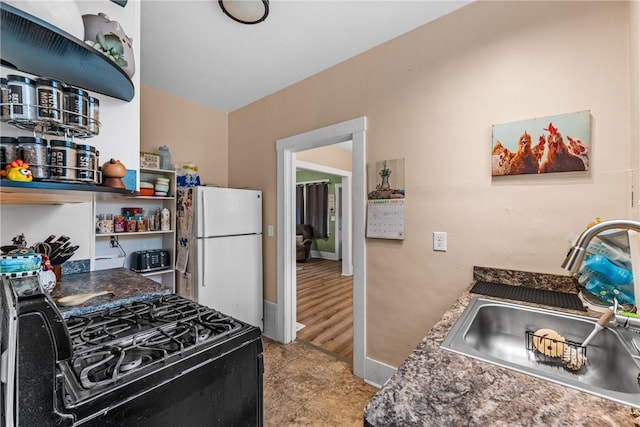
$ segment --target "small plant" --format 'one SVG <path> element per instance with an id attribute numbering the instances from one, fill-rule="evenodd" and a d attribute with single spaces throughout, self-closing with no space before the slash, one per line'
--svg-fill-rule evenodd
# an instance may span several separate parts
<path id="1" fill-rule="evenodd" d="M 97 33 L 95 42 L 90 40 L 84 41 L 86 43 L 106 56 L 120 67 L 127 67 L 128 63 L 124 57 L 124 48 L 119 36 L 113 33 L 103 34 L 101 31 Z"/>

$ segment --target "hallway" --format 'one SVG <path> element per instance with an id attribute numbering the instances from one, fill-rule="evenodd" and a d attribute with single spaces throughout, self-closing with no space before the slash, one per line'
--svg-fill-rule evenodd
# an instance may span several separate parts
<path id="1" fill-rule="evenodd" d="M 308 343 L 332 354 L 351 365 L 353 358 L 353 276 L 341 276 L 341 261 L 337 261 L 313 258 L 309 262 L 297 264 L 298 270 L 296 275 L 297 313 L 297 322 L 306 326 L 297 332 L 297 339 Z"/>

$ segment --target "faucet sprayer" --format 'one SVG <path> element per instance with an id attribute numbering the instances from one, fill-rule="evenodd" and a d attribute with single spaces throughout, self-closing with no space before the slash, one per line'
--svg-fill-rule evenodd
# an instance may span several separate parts
<path id="1" fill-rule="evenodd" d="M 640 232 L 640 222 L 628 220 L 609 220 L 598 223 L 582 232 L 574 245 L 569 251 L 565 259 L 561 265 L 561 267 L 575 274 L 578 272 L 579 267 L 585 256 L 586 249 L 593 238 L 597 235 L 606 230 L 615 229 L 625 229 Z"/>

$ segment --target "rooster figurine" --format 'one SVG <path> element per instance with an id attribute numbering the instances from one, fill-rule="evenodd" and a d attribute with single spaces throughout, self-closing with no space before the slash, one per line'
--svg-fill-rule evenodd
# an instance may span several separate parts
<path id="1" fill-rule="evenodd" d="M 13 161 L 6 166 L 5 170 L 1 171 L 0 173 L 3 177 L 13 181 L 31 182 L 33 178 L 31 171 L 29 169 L 29 165 L 20 159 Z"/>

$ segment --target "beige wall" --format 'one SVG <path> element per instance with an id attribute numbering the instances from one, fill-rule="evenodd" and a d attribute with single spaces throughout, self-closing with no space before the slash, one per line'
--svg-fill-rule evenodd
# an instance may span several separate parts
<path id="1" fill-rule="evenodd" d="M 303 151 L 296 154 L 296 160 L 326 166 L 345 171 L 352 171 L 352 156 L 351 152 L 343 149 L 332 146 L 326 146 L 310 150 Z"/>
<path id="2" fill-rule="evenodd" d="M 213 184 L 221 186 L 227 186 L 228 178 L 228 114 L 155 89 L 151 87 L 143 85 L 141 89 L 141 137 L 140 150 L 157 153 L 160 146 L 165 145 L 170 149 L 173 164 L 178 164 L 186 162 L 192 162 L 198 164 L 201 183 Z"/>
<path id="3" fill-rule="evenodd" d="M 229 184 L 263 189 L 265 224 L 277 223 L 275 140 L 360 116 L 367 116 L 367 162 L 391 158 L 406 158 L 406 239 L 402 242 L 368 239 L 367 244 L 367 357 L 397 366 L 472 280 L 472 265 L 488 266 L 562 274 L 559 265 L 566 252 L 568 235 L 579 232 L 592 218 L 630 217 L 630 116 L 629 2 L 478 2 L 230 114 L 229 119 Z M 491 128 L 493 124 L 590 109 L 593 116 L 592 170 L 589 174 L 509 177 L 491 180 L 490 173 Z M 265 239 L 265 298 L 276 301 L 276 238 Z M 432 252 L 432 231 L 448 231 L 448 253 Z"/>

